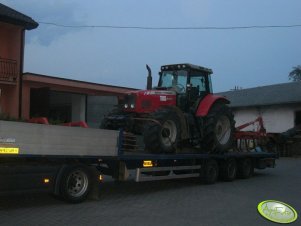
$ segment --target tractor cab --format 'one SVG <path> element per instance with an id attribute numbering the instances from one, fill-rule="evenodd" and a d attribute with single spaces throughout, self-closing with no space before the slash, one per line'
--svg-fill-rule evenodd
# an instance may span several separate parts
<path id="1" fill-rule="evenodd" d="M 184 111 L 186 111 L 198 104 L 196 104 L 208 94 L 212 92 L 212 88 L 210 74 L 212 74 L 212 70 L 207 68 L 202 67 L 190 64 L 176 64 L 174 65 L 166 65 L 161 67 L 161 71 L 159 73 L 160 77 L 159 79 L 158 86 L 154 89 L 163 90 L 172 90 L 176 92 L 177 98 L 177 106 Z"/>

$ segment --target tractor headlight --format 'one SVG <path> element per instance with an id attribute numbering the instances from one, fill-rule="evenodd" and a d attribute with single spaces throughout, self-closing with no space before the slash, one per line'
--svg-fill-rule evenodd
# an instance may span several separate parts
<path id="1" fill-rule="evenodd" d="M 124 101 L 124 106 L 123 104 L 124 109 L 131 110 L 135 109 L 136 105 L 136 95 L 134 94 L 128 94 L 127 96 L 126 94 Z"/>

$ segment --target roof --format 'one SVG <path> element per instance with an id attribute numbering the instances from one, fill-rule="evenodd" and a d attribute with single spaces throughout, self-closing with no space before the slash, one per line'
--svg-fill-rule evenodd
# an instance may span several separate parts
<path id="1" fill-rule="evenodd" d="M 21 26 L 28 30 L 34 29 L 38 27 L 38 23 L 31 18 L 9 7 L 0 3 L 0 21 L 3 22 L 16 25 Z"/>
<path id="2" fill-rule="evenodd" d="M 51 76 L 25 72 L 22 76 L 22 80 L 25 81 L 38 83 L 42 83 L 48 85 L 52 85 L 66 87 L 70 87 L 78 89 L 86 89 L 111 93 L 124 94 L 130 91 L 137 90 L 137 89 L 125 87 L 108 85 L 82 81 Z"/>
<path id="3" fill-rule="evenodd" d="M 245 107 L 258 106 L 273 105 L 290 104 L 301 103 L 301 82 L 291 82 L 287 83 L 265 86 L 252 88 L 232 91 L 218 93 L 218 95 L 222 95 L 227 97 L 231 102 L 230 107 Z"/>
<path id="4" fill-rule="evenodd" d="M 183 68 L 181 69 L 187 68 L 195 70 L 207 72 L 207 73 L 211 74 L 213 73 L 211 69 L 200 66 L 187 63 L 178 63 L 180 64 L 165 65 L 161 66 L 161 70 L 166 70 L 164 71 L 171 70 L 177 70 L 181 68 Z"/>

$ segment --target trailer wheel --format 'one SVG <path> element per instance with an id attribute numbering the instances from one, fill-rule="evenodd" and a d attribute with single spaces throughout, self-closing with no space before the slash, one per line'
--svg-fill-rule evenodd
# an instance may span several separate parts
<path id="1" fill-rule="evenodd" d="M 247 159 L 243 159 L 239 162 L 238 167 L 238 174 L 239 178 L 244 179 L 246 179 L 252 176 L 254 171 L 254 167 L 251 159 L 249 158 L 245 158 Z"/>
<path id="2" fill-rule="evenodd" d="M 232 181 L 236 178 L 237 172 L 237 165 L 236 160 L 231 158 L 231 159 L 225 161 L 221 163 L 221 167 L 220 172 L 221 178 L 225 181 Z"/>
<path id="3" fill-rule="evenodd" d="M 82 166 L 72 166 L 74 167 L 69 167 L 64 170 L 60 183 L 60 195 L 67 201 L 73 203 L 78 203 L 83 201 L 86 199 L 91 187 L 91 176 L 89 170 Z"/>
<path id="4" fill-rule="evenodd" d="M 210 160 L 205 164 L 204 168 L 201 173 L 202 181 L 206 184 L 214 184 L 216 181 L 218 177 L 219 172 L 219 168 L 217 163 L 216 160 Z"/>

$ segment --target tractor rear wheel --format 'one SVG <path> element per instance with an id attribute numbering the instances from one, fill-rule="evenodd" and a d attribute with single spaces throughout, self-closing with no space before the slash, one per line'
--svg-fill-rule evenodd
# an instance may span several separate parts
<path id="1" fill-rule="evenodd" d="M 175 152 L 177 144 L 180 138 L 181 131 L 180 124 L 180 120 L 177 114 L 173 110 L 167 109 L 160 109 L 150 115 L 150 121 L 145 124 L 143 134 L 144 138 L 145 148 L 149 151 L 153 153 L 162 153 L 160 152 L 170 153 Z"/>
<path id="2" fill-rule="evenodd" d="M 214 105 L 210 110 L 208 114 L 204 119 L 203 130 L 202 148 L 210 152 L 221 153 L 225 152 L 232 147 L 233 143 L 234 130 L 235 130 L 234 126 L 235 124 L 234 117 L 229 107 L 223 103 L 219 103 Z"/>

